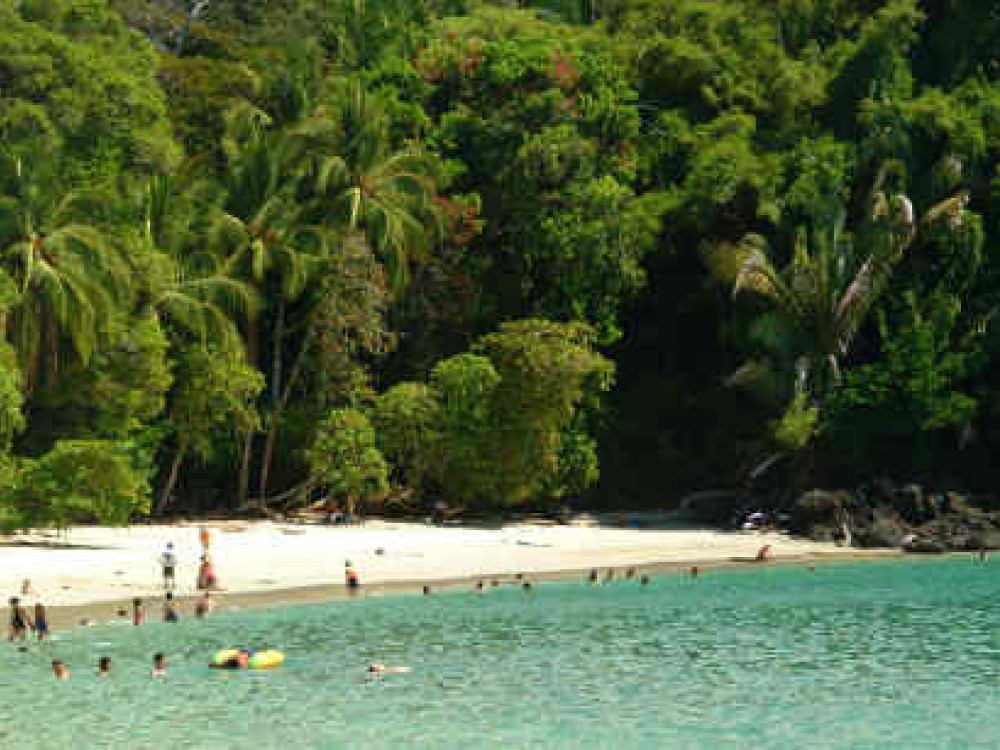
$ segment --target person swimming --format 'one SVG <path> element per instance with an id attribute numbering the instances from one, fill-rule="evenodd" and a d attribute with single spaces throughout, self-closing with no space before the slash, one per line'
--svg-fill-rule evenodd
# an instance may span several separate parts
<path id="1" fill-rule="evenodd" d="M 409 672 L 410 668 L 406 666 L 394 666 L 390 667 L 380 663 L 371 663 L 367 668 L 367 672 L 371 674 L 400 674 Z"/>
<path id="2" fill-rule="evenodd" d="M 650 576 L 645 574 L 640 577 L 640 585 L 641 585 L 645 586 L 650 584 Z"/>
<path id="3" fill-rule="evenodd" d="M 157 678 L 166 676 L 166 656 L 161 652 L 157 652 L 153 658 L 153 668 L 151 672 L 151 677 Z"/>
<path id="4" fill-rule="evenodd" d="M 222 662 L 209 664 L 210 668 L 227 669 L 249 669 L 249 659 L 255 654 L 252 649 L 241 648 L 232 656 Z"/>
<path id="5" fill-rule="evenodd" d="M 111 658 L 107 656 L 103 656 L 99 658 L 98 667 L 98 672 L 99 676 L 106 676 L 110 675 L 111 663 Z"/>
<path id="6" fill-rule="evenodd" d="M 51 664 L 54 676 L 60 680 L 68 680 L 70 675 L 69 671 L 62 660 L 53 660 Z"/>

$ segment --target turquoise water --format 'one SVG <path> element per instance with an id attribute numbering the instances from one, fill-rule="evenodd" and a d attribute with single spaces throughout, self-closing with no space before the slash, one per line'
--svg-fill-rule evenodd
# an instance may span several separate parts
<path id="1" fill-rule="evenodd" d="M 645 747 L 834 748 L 877 747 L 997 747 L 1000 739 L 1000 565 L 952 559 L 938 562 L 882 562 L 820 566 L 814 574 L 799 567 L 710 572 L 696 581 L 675 574 L 657 577 L 649 588 L 623 582 L 595 587 L 572 583 L 537 584 L 530 594 L 508 586 L 486 592 L 362 598 L 325 605 L 217 614 L 212 620 L 143 626 L 102 625 L 58 634 L 59 641 L 24 652 L 6 644 L 0 647 L 0 747 Z M 284 667 L 268 672 L 218 672 L 205 668 L 210 653 L 235 642 L 281 647 L 289 655 Z M 363 667 L 372 661 L 411 666 L 412 673 L 368 678 Z M 149 679 L 151 654 L 165 650 L 171 662 L 167 679 Z M 73 673 L 69 682 L 53 681 L 49 665 L 52 656 L 65 659 Z M 93 675 L 98 656 L 111 655 L 114 674 L 102 680 Z"/>

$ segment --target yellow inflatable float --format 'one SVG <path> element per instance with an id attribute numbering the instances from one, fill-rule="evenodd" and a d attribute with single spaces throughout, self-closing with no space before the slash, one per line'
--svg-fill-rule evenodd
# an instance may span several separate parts
<path id="1" fill-rule="evenodd" d="M 266 669 L 276 667 L 284 662 L 284 652 L 272 649 L 263 650 L 237 649 L 229 648 L 216 652 L 211 661 L 210 666 L 218 668 L 241 668 L 239 657 L 242 652 L 247 652 L 246 668 L 253 669 Z"/>

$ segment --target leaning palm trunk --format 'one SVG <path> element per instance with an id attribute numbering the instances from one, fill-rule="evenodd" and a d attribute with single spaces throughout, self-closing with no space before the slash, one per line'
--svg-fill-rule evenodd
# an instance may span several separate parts
<path id="1" fill-rule="evenodd" d="M 190 442 L 189 438 L 183 434 L 179 439 L 177 449 L 173 458 L 167 480 L 162 490 L 159 500 L 155 509 L 155 513 L 161 513 L 166 509 L 170 502 L 171 496 L 179 475 L 179 471 L 185 458 Z"/>
<path id="2" fill-rule="evenodd" d="M 289 376 L 270 416 L 262 460 L 259 493 L 259 506 L 262 511 L 267 512 L 267 487 L 270 468 L 277 443 L 278 434 L 284 413 L 294 388 L 301 374 L 307 355 L 311 348 L 316 336 L 315 327 L 311 326 L 306 334 Z"/>

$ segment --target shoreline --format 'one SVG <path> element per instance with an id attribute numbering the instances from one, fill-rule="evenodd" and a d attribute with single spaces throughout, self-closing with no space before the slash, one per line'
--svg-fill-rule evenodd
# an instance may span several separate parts
<path id="1" fill-rule="evenodd" d="M 526 580 L 532 583 L 585 580 L 593 567 L 539 570 L 519 576 L 510 572 L 430 579 L 390 580 L 364 584 L 359 592 L 349 591 L 344 584 L 329 583 L 262 590 L 213 591 L 216 602 L 215 615 L 232 611 L 311 605 L 365 598 L 422 593 L 423 586 L 429 586 L 435 594 L 453 591 L 471 591 L 478 581 L 483 581 L 487 592 L 493 580 L 502 585 L 517 585 Z M 646 574 L 653 576 L 688 574 L 692 566 L 697 566 L 701 574 L 722 570 L 819 565 L 823 563 L 854 563 L 904 559 L 936 559 L 942 556 L 912 556 L 895 549 L 845 549 L 834 553 L 817 551 L 811 553 L 779 556 L 763 563 L 743 558 L 687 560 L 664 560 L 615 566 L 615 582 L 623 582 L 626 568 L 634 568 L 636 577 Z M 116 599 L 47 607 L 50 628 L 56 632 L 84 626 L 81 620 L 89 620 L 89 625 L 104 625 L 123 620 L 115 614 L 125 609 L 131 622 L 131 599 Z M 174 595 L 182 619 L 194 619 L 193 606 L 200 594 Z M 147 610 L 146 623 L 158 621 L 160 597 L 143 597 Z M 602 578 L 608 566 L 596 567 Z M 638 577 L 632 580 L 638 586 Z"/>

